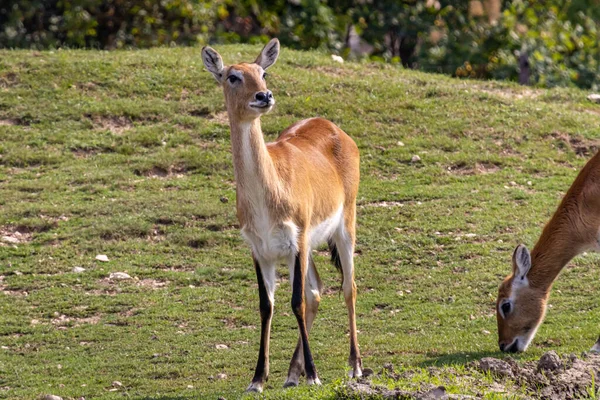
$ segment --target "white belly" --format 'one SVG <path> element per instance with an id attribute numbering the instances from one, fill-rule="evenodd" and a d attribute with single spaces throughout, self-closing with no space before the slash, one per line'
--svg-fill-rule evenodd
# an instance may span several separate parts
<path id="1" fill-rule="evenodd" d="M 329 240 L 332 236 L 335 231 L 340 227 L 343 222 L 343 205 L 340 206 L 336 212 L 325 220 L 310 230 L 309 235 L 310 240 L 309 244 L 311 248 L 315 248 L 321 244 Z"/>
<path id="2" fill-rule="evenodd" d="M 294 255 L 298 252 L 298 228 L 292 221 L 287 221 L 277 224 L 267 224 L 257 227 L 244 226 L 241 231 L 243 236 L 249 244 L 255 254 L 266 260 L 276 260 Z"/>
<path id="3" fill-rule="evenodd" d="M 241 231 L 244 238 L 248 243 L 256 255 L 265 260 L 270 260 L 274 261 L 296 255 L 298 251 L 298 242 L 299 228 L 291 221 L 286 221 L 279 223 L 274 223 L 265 220 L 259 221 L 253 226 L 245 225 Z M 309 249 L 314 248 L 330 239 L 336 230 L 340 227 L 343 222 L 343 207 L 341 204 L 337 211 L 325 220 L 310 229 L 309 234 Z"/>

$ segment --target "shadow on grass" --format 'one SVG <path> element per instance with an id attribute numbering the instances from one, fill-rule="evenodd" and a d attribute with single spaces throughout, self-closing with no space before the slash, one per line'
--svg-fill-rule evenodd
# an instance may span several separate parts
<path id="1" fill-rule="evenodd" d="M 430 358 L 420 363 L 419 366 L 423 368 L 433 366 L 443 366 L 461 364 L 465 364 L 487 357 L 492 357 L 500 359 L 506 358 L 507 354 L 496 351 L 482 351 L 480 352 L 461 352 L 438 355 L 440 354 L 426 354 Z"/>

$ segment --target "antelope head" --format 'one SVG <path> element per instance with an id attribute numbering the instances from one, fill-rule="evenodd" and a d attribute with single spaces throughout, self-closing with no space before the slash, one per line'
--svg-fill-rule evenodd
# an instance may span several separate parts
<path id="1" fill-rule="evenodd" d="M 513 253 L 512 261 L 513 273 L 505 278 L 499 289 L 496 307 L 500 350 L 507 352 L 522 352 L 527 349 L 544 317 L 548 295 L 547 290 L 531 287 L 527 275 L 531 267 L 531 257 L 527 248 L 523 245 L 519 245 Z"/>
<path id="2" fill-rule="evenodd" d="M 213 49 L 207 46 L 202 49 L 202 57 L 204 65 L 213 75 L 216 80 L 222 85 L 225 97 L 226 105 L 230 120 L 243 121 L 251 121 L 270 111 L 275 103 L 274 98 L 271 91 L 267 89 L 266 80 L 266 70 L 276 62 L 280 48 L 279 41 L 275 38 L 266 45 L 253 63 L 242 63 L 229 66 L 224 66 L 221 56 Z"/>

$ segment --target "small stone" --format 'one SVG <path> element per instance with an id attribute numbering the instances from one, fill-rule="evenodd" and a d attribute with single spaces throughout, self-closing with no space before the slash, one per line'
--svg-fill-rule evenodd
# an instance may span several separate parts
<path id="1" fill-rule="evenodd" d="M 77 266 L 72 269 L 73 274 L 74 273 L 81 273 L 85 272 L 86 269 L 81 267 L 80 267 Z"/>
<path id="2" fill-rule="evenodd" d="M 413 155 L 411 159 L 411 162 L 414 163 L 420 162 L 421 160 L 420 156 L 416 155 Z"/>
<path id="3" fill-rule="evenodd" d="M 109 278 L 109 279 L 114 280 L 124 280 L 131 279 L 131 276 L 126 273 L 122 272 L 113 272 L 115 273 L 110 273 Z"/>
<path id="4" fill-rule="evenodd" d="M 591 101 L 595 103 L 600 103 L 600 94 L 591 94 L 586 98 Z"/>
<path id="5" fill-rule="evenodd" d="M 331 55 L 332 60 L 336 62 L 344 64 L 342 63 L 344 63 L 344 59 L 341 57 L 337 55 Z"/>
<path id="6" fill-rule="evenodd" d="M 194 389 L 194 386 L 192 385 L 187 385 L 187 389 Z"/>
<path id="7" fill-rule="evenodd" d="M 223 196 L 221 198 L 220 196 L 220 201 L 225 204 L 226 203 L 228 203 L 229 199 L 227 197 Z"/>
<path id="8" fill-rule="evenodd" d="M 482 333 L 485 335 L 489 335 L 492 333 L 489 331 L 484 329 L 483 331 L 482 329 Z"/>
<path id="9" fill-rule="evenodd" d="M 63 400 L 62 397 L 57 396 L 55 395 L 51 395 L 49 394 L 42 397 L 41 400 Z"/>
<path id="10" fill-rule="evenodd" d="M 113 381 L 112 383 L 112 387 L 121 387 L 124 385 L 119 381 Z"/>
<path id="11" fill-rule="evenodd" d="M 23 273 L 17 270 L 12 273 L 17 276 L 22 276 L 23 274 Z"/>
<path id="12" fill-rule="evenodd" d="M 100 254 L 96 256 L 95 259 L 102 262 L 108 262 L 109 260 L 107 256 L 102 254 Z"/>
<path id="13" fill-rule="evenodd" d="M 227 345 L 223 344 L 218 344 L 214 347 L 216 347 L 216 349 L 222 350 L 230 348 Z"/>
<path id="14" fill-rule="evenodd" d="M 406 145 L 401 141 L 398 141 L 397 144 L 398 146 L 403 147 Z"/>
<path id="15" fill-rule="evenodd" d="M 527 185 L 530 186 L 532 186 L 532 181 L 527 181 Z"/>
<path id="16" fill-rule="evenodd" d="M 219 373 L 218 375 L 217 373 L 217 379 L 222 380 L 223 380 L 227 379 L 227 375 L 223 373 Z"/>

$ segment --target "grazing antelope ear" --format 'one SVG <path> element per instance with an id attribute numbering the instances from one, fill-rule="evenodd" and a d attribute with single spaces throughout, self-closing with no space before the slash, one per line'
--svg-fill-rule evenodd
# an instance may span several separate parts
<path id="1" fill-rule="evenodd" d="M 222 59 L 218 52 L 208 46 L 202 47 L 202 56 L 203 62 L 205 66 L 213 75 L 218 82 L 221 83 L 223 78 L 223 72 L 224 68 Z"/>
<path id="2" fill-rule="evenodd" d="M 263 49 L 255 61 L 255 63 L 262 67 L 265 71 L 269 67 L 275 63 L 278 57 L 280 49 L 280 44 L 277 38 L 273 38 Z"/>
<path id="3" fill-rule="evenodd" d="M 531 267 L 531 258 L 530 253 L 526 246 L 521 244 L 514 251 L 512 260 L 513 262 L 513 273 L 517 279 L 524 279 Z"/>

